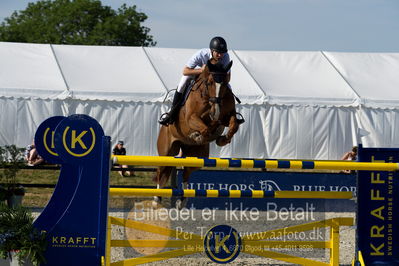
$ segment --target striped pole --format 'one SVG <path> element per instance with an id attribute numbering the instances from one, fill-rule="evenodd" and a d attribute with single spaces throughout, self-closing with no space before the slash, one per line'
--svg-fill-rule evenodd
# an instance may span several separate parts
<path id="1" fill-rule="evenodd" d="M 200 190 L 188 189 L 184 190 L 180 189 L 153 189 L 131 188 L 110 188 L 110 196 L 149 196 L 172 197 L 172 196 L 195 197 L 222 198 L 285 198 L 308 199 L 350 199 L 353 197 L 352 192 L 310 191 L 275 191 L 253 190 Z"/>
<path id="2" fill-rule="evenodd" d="M 155 156 L 154 156 L 113 156 L 114 163 L 126 165 L 155 166 L 195 167 L 207 167 L 230 168 L 256 168 L 279 169 L 306 169 L 351 170 L 380 171 L 395 171 L 399 170 L 399 163 L 386 163 L 364 162 L 342 161 L 318 161 L 296 160 L 275 160 L 253 159 L 208 158 L 188 157 Z"/>

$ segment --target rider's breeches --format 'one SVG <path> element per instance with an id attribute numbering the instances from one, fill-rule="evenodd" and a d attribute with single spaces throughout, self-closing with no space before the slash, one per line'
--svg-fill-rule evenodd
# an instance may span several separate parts
<path id="1" fill-rule="evenodd" d="M 193 78 L 190 76 L 184 76 L 184 74 L 181 78 L 177 88 L 177 92 L 182 93 L 183 93 L 185 86 L 187 82 L 190 78 Z"/>

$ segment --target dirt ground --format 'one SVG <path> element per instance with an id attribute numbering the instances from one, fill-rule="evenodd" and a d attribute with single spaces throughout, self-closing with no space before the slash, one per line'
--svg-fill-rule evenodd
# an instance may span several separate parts
<path id="1" fill-rule="evenodd" d="M 112 239 L 155 239 L 167 241 L 169 239 L 175 240 L 184 237 L 184 233 L 187 233 L 186 238 L 189 232 L 203 237 L 206 233 L 208 229 L 216 225 L 223 224 L 229 225 L 238 231 L 242 236 L 254 233 L 283 228 L 288 228 L 291 226 L 338 217 L 346 217 L 355 218 L 355 212 L 327 212 L 312 213 L 312 216 L 308 215 L 303 216 L 302 213 L 294 213 L 291 217 L 296 217 L 296 219 L 288 219 L 284 220 L 286 216 L 275 219 L 275 213 L 260 212 L 256 215 L 250 216 L 248 212 L 243 216 L 238 212 L 231 215 L 222 210 L 210 211 L 205 217 L 209 221 L 204 221 L 204 210 L 193 210 L 184 217 L 178 216 L 173 212 L 169 212 L 166 216 L 170 219 L 161 219 L 154 214 L 151 219 L 148 213 L 133 208 L 131 211 L 118 211 L 110 212 L 110 216 L 139 221 L 145 224 L 154 225 L 174 230 L 169 237 L 145 232 L 141 230 L 131 229 L 113 225 L 112 228 Z M 339 248 L 340 265 L 350 265 L 355 253 L 355 226 L 342 226 L 340 229 L 340 250 Z M 173 250 L 172 248 L 152 247 L 143 248 L 133 247 L 124 248 L 119 247 L 111 249 L 111 261 L 114 262 L 130 258 L 156 254 L 162 252 Z M 146 265 L 216 265 L 203 251 L 197 253 L 180 257 L 150 263 Z M 279 249 L 273 249 L 273 251 L 311 259 L 323 262 L 329 262 L 329 249 L 287 249 L 283 250 Z M 235 265 L 292 265 L 291 263 L 244 253 L 242 251 L 235 260 L 229 264 Z M 305 240 L 327 241 L 329 238 L 329 230 L 313 228 L 305 233 L 296 235 L 288 235 L 283 239 L 281 235 L 272 240 L 296 241 Z M 316 230 L 320 230 L 316 234 L 312 234 Z M 307 265 L 314 265 L 310 263 Z"/>
<path id="2" fill-rule="evenodd" d="M 249 213 L 235 212 L 231 213 L 224 210 L 202 210 L 186 209 L 185 215 L 181 215 L 176 209 L 159 207 L 154 207 L 149 200 L 142 202 L 130 209 L 110 209 L 109 216 L 138 221 L 144 225 L 137 229 L 132 229 L 115 225 L 112 225 L 111 240 L 133 239 L 162 240 L 166 243 L 170 240 L 189 239 L 188 233 L 196 234 L 203 238 L 208 230 L 214 226 L 222 224 L 229 225 L 238 231 L 241 237 L 271 230 L 275 230 L 308 223 L 339 217 L 355 218 L 355 212 L 319 212 L 309 213 L 294 212 L 289 216 L 281 216 L 276 219 L 276 213 L 261 211 Z M 340 226 L 339 265 L 351 265 L 355 252 L 355 226 Z M 167 248 L 162 247 L 115 247 L 111 248 L 111 263 L 132 258 L 158 254 L 162 252 L 175 250 L 171 248 Z M 217 265 L 202 250 L 194 254 L 149 263 L 144 265 Z M 319 229 L 312 227 L 305 235 L 287 235 L 283 237 L 277 234 L 268 240 L 293 241 L 329 241 L 329 228 Z M 328 249 L 291 249 L 273 249 L 273 251 L 328 263 L 330 258 L 330 253 Z M 234 265 L 298 265 L 290 263 L 246 253 L 242 250 L 235 260 L 228 264 Z M 141 229 L 147 225 L 153 225 L 172 230 L 169 235 L 164 235 L 148 233 Z M 164 209 L 164 216 L 160 215 L 159 209 Z M 40 210 L 36 210 L 33 215 L 37 216 Z M 311 262 L 304 265 L 315 265 Z M 154 213 L 150 209 L 158 211 Z M 317 234 L 313 234 L 318 229 Z"/>

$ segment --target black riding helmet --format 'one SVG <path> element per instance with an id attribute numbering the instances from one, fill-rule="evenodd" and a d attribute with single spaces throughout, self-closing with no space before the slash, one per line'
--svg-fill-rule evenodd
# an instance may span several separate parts
<path id="1" fill-rule="evenodd" d="M 209 47 L 211 50 L 214 50 L 220 53 L 227 53 L 227 44 L 224 38 L 218 36 L 211 39 Z"/>

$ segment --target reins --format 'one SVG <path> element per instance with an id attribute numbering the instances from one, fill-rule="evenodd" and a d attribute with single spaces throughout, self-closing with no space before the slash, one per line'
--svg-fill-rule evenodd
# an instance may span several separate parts
<path id="1" fill-rule="evenodd" d="M 211 97 L 209 96 L 209 92 L 208 83 L 206 82 L 205 81 L 206 95 L 203 95 L 202 93 L 202 97 L 207 96 L 208 96 L 209 99 L 207 100 L 211 103 L 216 104 L 221 104 L 223 98 L 225 98 L 225 94 L 223 97 L 217 96 L 219 97 Z M 209 72 L 211 76 L 212 75 L 226 75 L 226 73 L 214 72 Z M 205 79 L 203 77 L 201 84 L 203 83 Z"/>
<path id="2" fill-rule="evenodd" d="M 201 97 L 203 98 L 206 96 L 208 96 L 209 98 L 209 102 L 221 104 L 221 101 L 224 97 L 209 97 L 209 92 L 208 85 L 205 81 L 205 79 L 204 78 L 200 78 L 200 76 L 199 75 L 197 80 L 196 80 L 195 84 L 192 89 L 194 91 L 198 89 L 201 89 L 201 85 L 205 82 L 205 90 L 201 90 Z M 241 103 L 240 99 L 236 96 L 232 90 L 230 90 L 234 98 L 237 102 L 238 104 L 242 104 Z M 213 73 L 219 74 L 216 72 L 210 72 L 210 74 L 214 74 Z"/>

